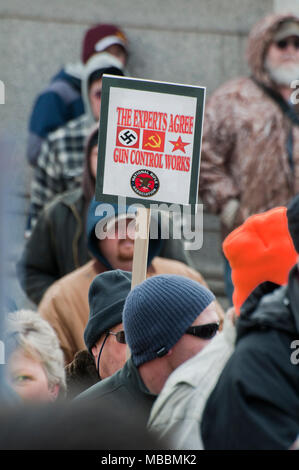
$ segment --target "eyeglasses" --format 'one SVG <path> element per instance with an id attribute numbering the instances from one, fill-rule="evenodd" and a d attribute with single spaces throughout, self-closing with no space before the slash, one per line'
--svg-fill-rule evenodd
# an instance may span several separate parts
<path id="1" fill-rule="evenodd" d="M 220 322 L 214 322 L 216 323 L 211 323 L 202 325 L 192 326 L 187 329 L 185 333 L 188 334 L 204 339 L 210 339 L 214 337 L 219 329 Z"/>
<path id="2" fill-rule="evenodd" d="M 118 343 L 122 344 L 126 344 L 125 332 L 122 330 L 119 331 L 115 333 L 115 332 L 108 331 L 107 334 L 108 335 L 113 335 L 115 336 Z"/>
<path id="3" fill-rule="evenodd" d="M 295 49 L 299 49 L 299 37 L 295 36 L 297 37 L 291 37 L 278 41 L 275 43 L 277 48 L 282 49 L 282 50 L 287 48 L 289 44 L 293 44 L 293 45 Z"/>
<path id="4" fill-rule="evenodd" d="M 106 333 L 104 340 L 101 347 L 100 351 L 98 355 L 97 364 L 97 368 L 99 379 L 102 380 L 101 378 L 100 371 L 100 358 L 105 344 L 107 340 L 109 335 L 113 335 L 115 336 L 118 343 L 122 344 L 126 344 L 125 336 L 125 332 L 122 330 L 115 332 L 117 333 L 107 330 Z"/>

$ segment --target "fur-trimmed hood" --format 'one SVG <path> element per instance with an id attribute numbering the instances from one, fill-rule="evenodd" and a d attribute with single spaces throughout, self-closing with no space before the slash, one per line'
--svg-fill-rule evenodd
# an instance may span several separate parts
<path id="1" fill-rule="evenodd" d="M 91 355 L 87 350 L 81 350 L 76 353 L 72 362 L 68 364 L 65 368 L 67 389 L 67 399 L 72 399 L 76 396 L 90 387 L 96 383 L 100 380 L 96 368 L 94 359 Z"/>
<path id="2" fill-rule="evenodd" d="M 257 81 L 272 88 L 276 86 L 269 77 L 269 75 L 264 66 L 266 52 L 276 33 L 282 24 L 289 21 L 293 21 L 299 23 L 299 16 L 292 14 L 274 14 L 265 17 L 254 26 L 249 35 L 246 54 L 247 60 L 253 76 Z"/>

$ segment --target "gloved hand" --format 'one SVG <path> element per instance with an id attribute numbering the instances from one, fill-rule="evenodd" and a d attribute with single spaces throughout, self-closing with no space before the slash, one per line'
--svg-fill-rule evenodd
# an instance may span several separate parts
<path id="1" fill-rule="evenodd" d="M 233 226 L 236 218 L 236 216 L 240 206 L 240 202 L 237 199 L 233 198 L 227 201 L 222 210 L 220 217 L 221 221 L 225 226 L 228 229 L 232 229 Z"/>

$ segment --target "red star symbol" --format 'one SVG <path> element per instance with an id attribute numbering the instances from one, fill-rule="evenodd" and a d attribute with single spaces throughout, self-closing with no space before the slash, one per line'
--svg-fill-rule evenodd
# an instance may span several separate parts
<path id="1" fill-rule="evenodd" d="M 182 150 L 185 154 L 185 146 L 190 144 L 191 143 L 183 142 L 182 140 L 180 135 L 177 141 L 168 141 L 173 144 L 174 148 L 173 146 L 172 152 L 176 151 L 177 150 Z"/>

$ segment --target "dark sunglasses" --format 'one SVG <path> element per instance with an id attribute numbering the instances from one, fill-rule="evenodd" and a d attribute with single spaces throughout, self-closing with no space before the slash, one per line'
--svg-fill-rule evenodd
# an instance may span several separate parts
<path id="1" fill-rule="evenodd" d="M 126 344 L 125 332 L 122 330 L 119 331 L 115 333 L 115 332 L 108 331 L 107 334 L 108 335 L 110 334 L 115 336 L 118 343 L 125 344 Z"/>
<path id="2" fill-rule="evenodd" d="M 204 339 L 210 339 L 214 337 L 219 329 L 219 327 L 220 323 L 218 322 L 216 323 L 211 323 L 202 325 L 192 326 L 187 329 L 185 333 L 188 334 Z"/>
<path id="3" fill-rule="evenodd" d="M 122 330 L 119 331 L 115 333 L 108 330 L 107 332 L 106 330 L 106 335 L 102 344 L 100 351 L 98 355 L 97 364 L 97 366 L 98 374 L 101 381 L 100 369 L 100 358 L 105 344 L 107 340 L 109 335 L 114 335 L 116 338 L 117 342 L 122 344 L 126 344 L 125 336 L 125 332 Z"/>
<path id="4" fill-rule="evenodd" d="M 276 46 L 280 49 L 285 49 L 287 48 L 289 44 L 293 44 L 293 45 L 295 49 L 299 49 L 299 37 L 289 37 L 291 38 L 283 39 L 281 40 L 276 42 Z"/>

